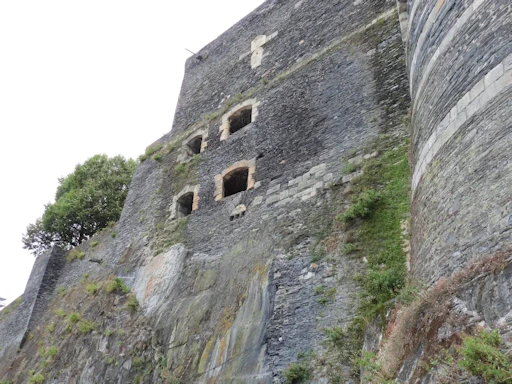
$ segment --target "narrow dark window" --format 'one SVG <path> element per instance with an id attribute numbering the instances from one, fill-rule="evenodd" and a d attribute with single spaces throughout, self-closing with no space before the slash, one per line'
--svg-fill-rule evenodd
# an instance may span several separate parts
<path id="1" fill-rule="evenodd" d="M 188 216 L 192 213 L 193 207 L 193 202 L 194 194 L 191 192 L 189 192 L 179 198 L 177 202 L 176 212 L 178 217 L 184 217 Z"/>
<path id="2" fill-rule="evenodd" d="M 246 126 L 252 122 L 252 106 L 248 106 L 243 108 L 236 112 L 229 118 L 230 130 L 230 135 L 238 131 Z"/>
<path id="3" fill-rule="evenodd" d="M 201 151 L 201 147 L 203 139 L 202 136 L 197 136 L 189 141 L 187 144 L 193 154 L 199 154 Z"/>
<path id="4" fill-rule="evenodd" d="M 249 172 L 248 168 L 241 168 L 243 169 L 238 169 L 228 174 L 224 177 L 224 197 L 230 196 L 246 190 L 248 185 L 248 178 Z"/>

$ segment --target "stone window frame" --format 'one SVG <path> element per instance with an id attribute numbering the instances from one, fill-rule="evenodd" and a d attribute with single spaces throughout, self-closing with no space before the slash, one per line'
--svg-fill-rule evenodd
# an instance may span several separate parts
<path id="1" fill-rule="evenodd" d="M 235 163 L 229 167 L 225 169 L 219 174 L 215 176 L 215 201 L 220 201 L 224 199 L 224 180 L 225 176 L 233 172 L 238 170 L 247 169 L 248 171 L 247 191 L 254 189 L 255 184 L 255 180 L 254 178 L 256 170 L 256 158 L 249 160 L 242 160 Z"/>
<path id="2" fill-rule="evenodd" d="M 259 114 L 258 108 L 261 103 L 255 99 L 250 99 L 238 104 L 231 108 L 228 112 L 223 115 L 222 119 L 222 123 L 218 131 L 221 133 L 220 141 L 225 141 L 231 136 L 230 131 L 230 118 L 238 112 L 243 109 L 248 107 L 252 107 L 251 124 L 255 122 L 258 118 Z"/>
<path id="3" fill-rule="evenodd" d="M 198 137 L 202 137 L 202 141 L 200 150 L 199 154 L 205 151 L 208 145 L 207 140 L 209 132 L 207 126 L 197 130 L 190 134 L 182 143 L 182 147 L 180 148 L 180 152 L 177 159 L 178 163 L 183 163 L 189 161 L 195 154 L 193 154 L 189 146 L 189 143 Z"/>
<path id="4" fill-rule="evenodd" d="M 189 193 L 193 193 L 193 197 L 192 212 L 193 212 L 199 209 L 199 197 L 200 185 L 186 185 L 180 192 L 174 196 L 170 209 L 171 213 L 170 216 L 170 220 L 177 219 L 177 204 L 179 199 L 185 195 Z"/>

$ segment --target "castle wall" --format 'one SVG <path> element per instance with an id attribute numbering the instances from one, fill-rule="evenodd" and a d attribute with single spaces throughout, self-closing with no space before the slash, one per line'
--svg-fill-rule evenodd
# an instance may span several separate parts
<path id="1" fill-rule="evenodd" d="M 2 365 L 6 364 L 9 358 L 14 356 L 22 344 L 25 337 L 30 329 L 45 310 L 48 303 L 51 298 L 63 265 L 65 261 L 63 252 L 56 248 L 52 249 L 38 257 L 35 262 L 24 293 L 19 302 L 14 304 L 16 308 L 0 322 L 0 339 L 2 342 L 2 349 L 0 349 L 0 360 Z"/>
<path id="2" fill-rule="evenodd" d="M 306 60 L 328 45 L 336 38 L 345 36 L 363 27 L 370 21 L 395 6 L 395 2 L 390 0 L 348 1 L 325 1 L 320 4 L 311 0 L 291 1 L 273 1 L 266 2 L 187 61 L 186 72 L 176 112 L 172 135 L 176 135 L 201 120 L 204 115 L 209 114 L 222 107 L 228 97 L 235 97 L 260 84 L 263 78 L 271 78 L 291 68 L 299 62 Z M 251 60 L 254 52 L 251 48 L 253 40 L 259 36 L 273 37 L 263 45 L 261 64 L 255 68 L 251 68 Z"/>
<path id="3" fill-rule="evenodd" d="M 407 14 L 402 17 L 405 35 L 412 102 L 412 172 L 412 272 L 414 277 L 430 284 L 467 265 L 469 261 L 497 251 L 512 244 L 512 202 L 510 186 L 512 181 L 512 56 L 512 8 L 509 1 L 491 0 L 460 1 L 456 0 L 415 0 L 407 2 Z"/>
<path id="4" fill-rule="evenodd" d="M 408 106 L 402 44 L 395 3 L 390 1 L 351 2 L 269 1 L 189 60 L 172 133 L 158 142 L 172 148 L 159 160 L 147 159 L 137 171 L 120 224 L 127 218 L 127 205 L 134 217 L 140 216 L 137 206 L 150 198 L 139 190 L 156 182 L 160 192 L 152 197 L 161 207 L 154 213 L 161 227 L 173 228 L 171 204 L 182 191 L 198 191 L 197 206 L 185 223 L 186 252 L 178 244 L 163 248 L 156 254 L 146 249 L 134 254 L 142 268 L 136 273 L 134 289 L 141 305 L 152 319 L 161 344 L 170 346 L 167 352 L 169 370 L 191 382 L 270 382 L 302 353 L 313 350 L 320 352 L 325 327 L 347 325 L 356 314 L 358 286 L 351 277 L 365 266 L 356 259 L 337 260 L 336 265 L 323 261 L 312 267 L 311 259 L 316 234 L 328 225 L 343 208 L 343 196 L 336 195 L 330 188 L 336 183 L 343 184 L 341 170 L 345 161 L 355 153 L 365 155 L 364 147 L 383 133 L 390 132 L 401 122 Z M 253 179 L 249 190 L 224 198 L 219 191 L 219 180 L 236 166 L 247 166 Z M 208 131 L 206 148 L 189 163 L 179 167 L 180 147 L 196 131 Z M 226 122 L 229 112 L 246 105 L 249 100 L 253 105 L 253 122 L 234 134 L 226 135 Z M 332 305 L 319 304 L 314 287 L 338 288 Z M 246 208 L 243 216 L 233 214 L 241 205 Z"/>
<path id="5" fill-rule="evenodd" d="M 376 155 L 367 146 L 385 133 L 403 137 L 403 119 L 409 105 L 401 35 L 395 1 L 379 0 L 269 1 L 187 61 L 186 72 L 172 132 L 156 142 L 164 148 L 142 162 L 135 173 L 120 220 L 115 227 L 93 237 L 97 245 L 84 244 L 79 247 L 87 255 L 64 266 L 56 286 L 76 286 L 84 274 L 103 283 L 111 273 L 123 278 L 136 296 L 158 342 L 166 347 L 164 366 L 183 382 L 262 383 L 281 382 L 280 373 L 301 354 L 324 352 L 325 327 L 346 327 L 356 315 L 359 288 L 354 277 L 365 270 L 364 260 L 343 255 L 339 249 L 326 251 L 325 257 L 312 262 L 316 242 L 331 229 L 336 215 L 350 206 L 350 180 L 356 173 L 343 177 L 342 167 L 351 157 L 360 160 Z M 248 190 L 224 198 L 222 179 L 237 167 L 248 168 L 249 180 Z M 233 134 L 226 134 L 229 112 L 252 104 L 252 123 Z M 185 163 L 184 144 L 198 132 L 208 132 L 200 153 Z M 176 197 L 189 190 L 194 192 L 192 214 L 186 218 L 176 217 Z M 332 295 L 321 303 L 315 291 L 318 286 L 332 291 Z M 91 377 L 91 369 L 83 366 L 83 377 Z M 343 379 L 351 380 L 348 366 Z M 95 361 L 101 369 L 105 362 Z M 69 376 L 81 370 L 75 367 Z"/>

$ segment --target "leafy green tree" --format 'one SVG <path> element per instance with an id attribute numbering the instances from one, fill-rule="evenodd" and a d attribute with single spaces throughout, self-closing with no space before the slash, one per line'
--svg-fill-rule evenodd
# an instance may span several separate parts
<path id="1" fill-rule="evenodd" d="M 105 155 L 96 155 L 82 164 L 77 165 L 73 173 L 64 178 L 59 179 L 59 184 L 55 198 L 55 203 L 46 205 L 42 218 L 27 227 L 27 231 L 23 236 L 22 241 L 25 249 L 30 249 L 37 257 L 52 246 L 57 245 L 68 249 L 78 245 L 89 238 L 98 231 L 107 227 L 110 222 L 114 222 L 119 219 L 128 191 L 130 182 L 136 167 L 136 161 L 119 156 L 111 158 Z"/>

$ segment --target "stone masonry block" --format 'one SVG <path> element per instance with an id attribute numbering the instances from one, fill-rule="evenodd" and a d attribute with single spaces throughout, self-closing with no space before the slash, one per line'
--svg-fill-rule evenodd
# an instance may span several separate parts
<path id="1" fill-rule="evenodd" d="M 470 103 L 471 99 L 470 97 L 470 93 L 468 92 L 461 98 L 457 104 L 458 113 L 460 114 L 467 106 Z"/>
<path id="2" fill-rule="evenodd" d="M 268 196 L 275 193 L 280 190 L 280 184 L 278 184 L 272 187 L 267 190 L 266 195 Z"/>
<path id="3" fill-rule="evenodd" d="M 323 168 L 325 169 L 322 169 L 316 172 L 314 176 L 315 176 L 316 179 L 318 179 L 322 177 L 327 173 L 327 169 Z"/>
<path id="4" fill-rule="evenodd" d="M 277 194 L 267 197 L 266 201 L 266 205 L 269 205 L 274 203 L 280 200 L 279 194 Z"/>
<path id="5" fill-rule="evenodd" d="M 489 72 L 485 77 L 485 84 L 486 88 L 496 81 L 499 77 L 503 75 L 504 71 L 504 67 L 503 63 L 500 63 Z"/>
<path id="6" fill-rule="evenodd" d="M 313 188 L 309 188 L 300 192 L 296 195 L 297 198 L 301 198 L 307 195 L 311 195 L 312 189 Z"/>
<path id="7" fill-rule="evenodd" d="M 500 78 L 496 80 L 495 84 L 497 92 L 501 92 L 504 88 L 510 86 L 512 83 L 512 69 L 509 69 L 511 70 L 506 71 Z"/>
<path id="8" fill-rule="evenodd" d="M 470 92 L 470 99 L 471 101 L 475 100 L 477 96 L 481 94 L 485 89 L 485 81 L 486 80 L 482 79 L 480 81 L 476 83 L 473 87 Z"/>
<path id="9" fill-rule="evenodd" d="M 331 173 L 324 175 L 323 180 L 325 182 L 331 182 L 334 178 L 333 174 Z"/>
<path id="10" fill-rule="evenodd" d="M 301 181 L 298 186 L 298 190 L 301 191 L 307 188 L 308 188 L 309 184 L 307 180 L 305 181 Z"/>
<path id="11" fill-rule="evenodd" d="M 280 201 L 274 206 L 279 207 L 280 207 L 285 205 L 291 202 L 292 200 L 289 198 L 285 198 L 287 199 L 284 199 Z"/>
<path id="12" fill-rule="evenodd" d="M 253 200 L 252 205 L 253 206 L 258 206 L 258 205 L 262 204 L 263 200 L 263 197 L 262 196 L 258 196 Z"/>
<path id="13" fill-rule="evenodd" d="M 349 163 L 355 165 L 355 166 L 359 166 L 363 161 L 363 155 L 359 155 L 355 157 L 348 160 Z"/>
<path id="14" fill-rule="evenodd" d="M 507 56 L 503 62 L 504 67 L 504 71 L 512 70 L 512 54 L 511 54 Z"/>
<path id="15" fill-rule="evenodd" d="M 374 157 L 378 156 L 378 152 L 376 151 L 374 152 L 373 152 L 369 154 L 364 155 L 363 158 L 365 160 L 371 159 L 372 158 L 376 158 Z"/>
<path id="16" fill-rule="evenodd" d="M 285 190 L 281 192 L 280 195 L 280 200 L 281 200 L 285 199 L 289 197 L 289 191 L 287 190 Z"/>
<path id="17" fill-rule="evenodd" d="M 316 174 L 326 170 L 326 164 L 324 163 L 322 164 L 321 164 L 312 168 L 311 169 L 309 173 L 314 174 Z"/>
<path id="18" fill-rule="evenodd" d="M 289 185 L 290 187 L 300 183 L 303 179 L 301 175 L 300 177 L 298 177 L 289 181 L 288 183 L 288 187 Z"/>

